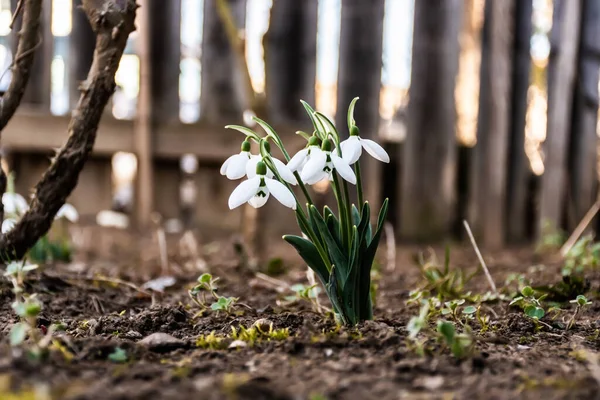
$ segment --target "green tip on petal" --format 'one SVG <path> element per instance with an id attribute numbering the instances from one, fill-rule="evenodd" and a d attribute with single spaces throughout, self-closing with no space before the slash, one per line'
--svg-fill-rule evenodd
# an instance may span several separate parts
<path id="1" fill-rule="evenodd" d="M 333 145 L 331 139 L 327 139 L 323 141 L 321 148 L 323 151 L 327 151 L 328 152 L 332 151 Z"/>
<path id="2" fill-rule="evenodd" d="M 245 140 L 242 143 L 241 147 L 241 151 L 248 152 L 251 150 L 251 143 L 249 141 Z"/>
<path id="3" fill-rule="evenodd" d="M 352 125 L 351 129 L 350 130 L 350 136 L 360 136 L 360 132 L 359 128 L 355 125 Z"/>
<path id="4" fill-rule="evenodd" d="M 259 175 L 266 175 L 267 171 L 267 167 L 265 163 L 261 161 L 259 161 L 256 166 L 256 174 Z"/>

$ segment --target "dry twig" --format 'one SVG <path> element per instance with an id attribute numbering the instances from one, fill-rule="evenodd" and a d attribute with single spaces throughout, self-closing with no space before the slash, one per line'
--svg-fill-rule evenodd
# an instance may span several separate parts
<path id="1" fill-rule="evenodd" d="M 492 290 L 496 295 L 498 292 L 495 284 L 488 269 L 486 264 L 478 247 L 472 232 L 468 223 L 466 220 L 462 220 L 473 247 L 475 251 L 481 265 L 483 269 L 489 284 Z"/>

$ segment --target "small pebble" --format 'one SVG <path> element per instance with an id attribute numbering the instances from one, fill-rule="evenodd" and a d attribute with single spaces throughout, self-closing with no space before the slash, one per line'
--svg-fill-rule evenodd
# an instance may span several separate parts
<path id="1" fill-rule="evenodd" d="M 146 337 L 138 342 L 140 344 L 146 346 L 149 350 L 157 352 L 168 352 L 180 348 L 185 347 L 185 343 L 181 340 L 174 337 L 168 334 L 157 332 L 159 333 L 154 333 Z"/>
<path id="2" fill-rule="evenodd" d="M 247 347 L 247 343 L 241 340 L 235 340 L 227 347 L 230 349 L 234 349 L 243 348 Z"/>

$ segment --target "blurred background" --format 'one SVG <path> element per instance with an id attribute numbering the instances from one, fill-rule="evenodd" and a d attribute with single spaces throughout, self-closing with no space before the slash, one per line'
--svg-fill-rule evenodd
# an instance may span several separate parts
<path id="1" fill-rule="evenodd" d="M 257 225 L 266 237 L 291 231 L 295 222 L 294 215 L 271 203 L 262 210 L 228 210 L 227 198 L 236 184 L 219 175 L 219 166 L 229 155 L 239 152 L 241 135 L 222 126 L 241 123 L 253 128 L 253 114 L 270 122 L 294 151 L 304 145 L 293 132 L 312 129 L 299 100 L 304 99 L 335 120 L 344 136 L 346 111 L 352 97 L 360 97 L 355 116 L 362 135 L 384 144 L 393 161 L 385 166 L 367 162 L 369 200 L 376 205 L 389 196 L 391 203 L 389 221 L 400 240 L 430 242 L 463 236 L 462 219 L 468 220 L 479 240 L 488 247 L 531 242 L 550 229 L 571 231 L 596 203 L 597 194 L 598 85 L 600 68 L 600 0 L 139 0 L 138 29 L 130 38 L 116 78 L 118 88 L 102 121 L 93 157 L 89 160 L 69 201 L 77 207 L 84 222 L 141 228 L 156 222 L 175 234 L 190 228 L 212 238 L 243 231 L 249 237 L 257 236 Z M 77 0 L 46 0 L 40 47 L 23 105 L 2 135 L 5 168 L 15 173 L 17 191 L 27 195 L 49 163 L 49 155 L 66 140 L 68 119 L 79 98 L 78 86 L 86 77 L 92 61 L 95 38 Z M 0 86 L 8 85 L 16 34 L 8 28 L 16 1 L 0 0 L 0 69 L 4 71 Z M 316 186 L 316 194 L 323 203 L 332 197 L 326 186 Z"/>

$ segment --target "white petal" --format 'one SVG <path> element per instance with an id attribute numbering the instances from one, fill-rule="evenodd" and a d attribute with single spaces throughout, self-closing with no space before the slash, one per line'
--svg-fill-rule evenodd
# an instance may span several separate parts
<path id="1" fill-rule="evenodd" d="M 343 179 L 353 184 L 356 184 L 356 177 L 352 169 L 343 159 L 336 155 L 332 153 L 331 157 L 333 165 L 335 169 Z"/>
<path id="2" fill-rule="evenodd" d="M 246 174 L 249 179 L 254 177 L 257 175 L 256 172 L 256 167 L 258 162 L 262 159 L 260 156 L 256 155 L 252 155 L 249 160 L 246 164 Z"/>
<path id="3" fill-rule="evenodd" d="M 278 172 L 283 179 L 287 182 L 293 185 L 297 185 L 297 181 L 292 171 L 281 161 L 275 158 L 272 158 L 275 167 Z"/>
<path id="4" fill-rule="evenodd" d="M 55 217 L 55 219 L 65 218 L 71 222 L 74 223 L 78 221 L 79 215 L 77 211 L 73 205 L 66 203 L 60 208 Z"/>
<path id="5" fill-rule="evenodd" d="M 316 151 L 316 149 L 311 152 L 310 158 L 304 167 L 302 171 L 301 176 L 302 180 L 306 182 L 312 181 L 316 176 L 322 173 L 327 161 L 327 155 L 322 151 Z"/>
<path id="6" fill-rule="evenodd" d="M 304 182 L 304 183 L 309 185 L 313 185 L 325 179 L 331 178 L 328 180 L 332 180 L 331 175 L 331 174 L 325 171 L 321 171 L 321 172 L 316 174 L 312 177 Z"/>
<path id="7" fill-rule="evenodd" d="M 354 164 L 359 158 L 362 152 L 362 149 L 360 139 L 356 136 L 352 136 L 347 139 L 341 143 L 342 157 L 346 162 L 350 165 Z"/>
<path id="8" fill-rule="evenodd" d="M 248 152 L 242 152 L 232 157 L 227 167 L 226 175 L 228 179 L 234 180 L 242 178 L 246 173 L 246 166 L 250 158 Z"/>
<path id="9" fill-rule="evenodd" d="M 224 163 L 222 165 L 220 169 L 220 174 L 222 175 L 226 175 L 227 169 L 230 162 L 233 158 L 237 156 L 237 154 L 234 154 L 226 159 Z"/>
<path id="10" fill-rule="evenodd" d="M 261 196 L 257 195 L 253 196 L 248 202 L 251 206 L 255 208 L 259 208 L 263 206 L 267 201 L 269 198 L 269 191 L 264 188 L 260 189 L 266 192 L 265 196 Z"/>
<path id="11" fill-rule="evenodd" d="M 304 148 L 294 155 L 290 160 L 287 165 L 288 168 L 293 172 L 298 170 L 303 164 L 306 160 L 308 153 L 309 149 L 308 148 Z"/>
<path id="12" fill-rule="evenodd" d="M 296 210 L 296 201 L 293 195 L 287 187 L 280 182 L 273 179 L 266 178 L 265 181 L 266 185 L 269 190 L 278 201 L 285 206 L 292 209 Z"/>
<path id="13" fill-rule="evenodd" d="M 260 183 L 261 178 L 257 176 L 242 182 L 237 186 L 231 194 L 229 198 L 228 203 L 230 209 L 234 209 L 247 202 L 257 193 Z"/>
<path id="14" fill-rule="evenodd" d="M 15 219 L 9 218 L 7 219 L 5 219 L 2 224 L 1 231 L 4 234 L 8 233 L 9 231 L 13 229 L 17 222 Z"/>
<path id="15" fill-rule="evenodd" d="M 379 144 L 371 140 L 367 139 L 360 139 L 360 142 L 366 151 L 374 158 L 382 162 L 389 163 L 390 161 L 389 155 L 387 153 Z"/>
<path id="16" fill-rule="evenodd" d="M 29 209 L 28 204 L 24 197 L 17 193 L 5 192 L 2 197 L 2 201 L 5 213 L 8 214 L 18 214 L 20 215 L 25 213 Z"/>

